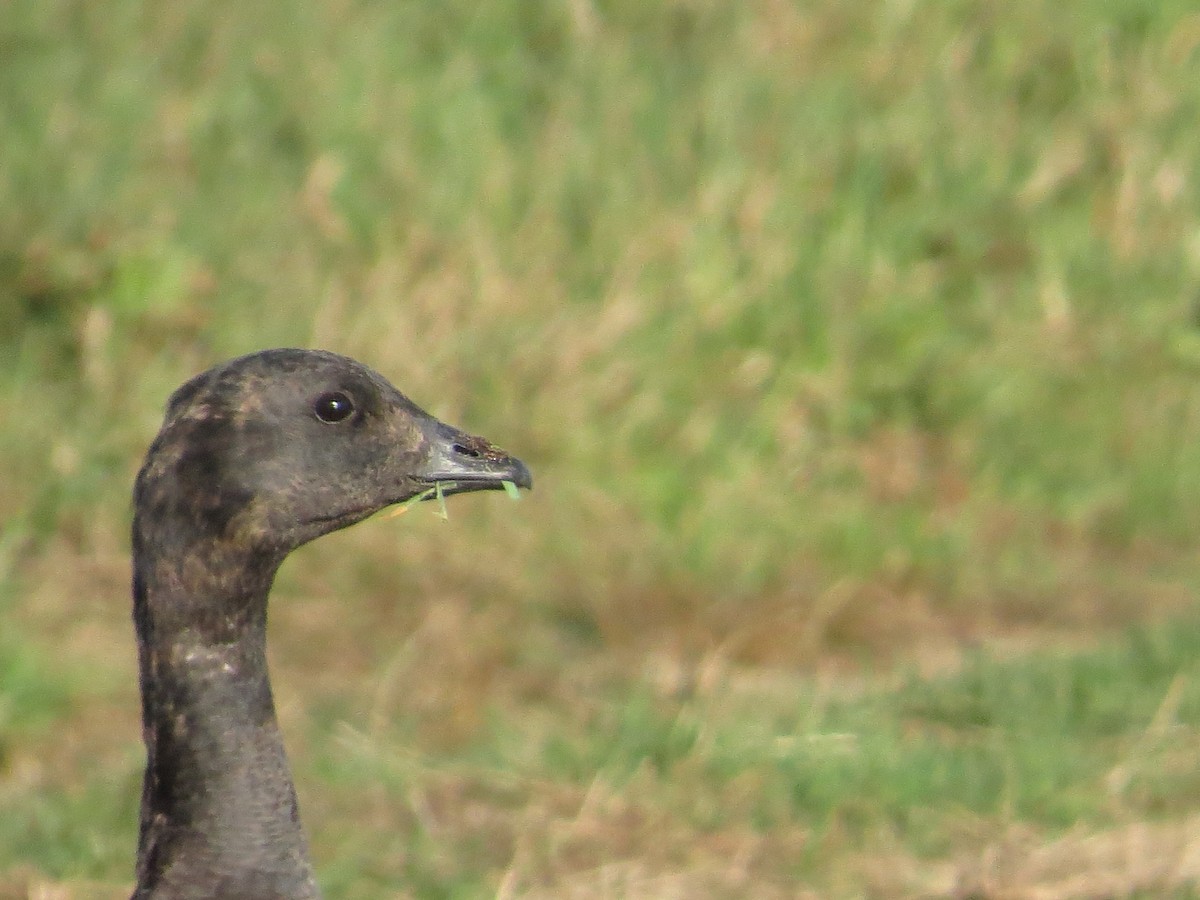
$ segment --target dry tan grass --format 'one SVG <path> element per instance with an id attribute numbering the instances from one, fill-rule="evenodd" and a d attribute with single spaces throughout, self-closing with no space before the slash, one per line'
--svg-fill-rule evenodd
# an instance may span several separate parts
<path id="1" fill-rule="evenodd" d="M 647 820 L 621 800 L 599 789 L 568 803 L 541 802 L 505 819 L 504 828 L 515 830 L 515 850 L 495 889 L 496 900 L 681 900 L 694 898 L 759 900 L 867 897 L 882 900 L 1091 900 L 1127 897 L 1187 897 L 1200 890 L 1200 816 L 1162 823 L 1139 822 L 1103 831 L 1076 830 L 1053 839 L 1026 827 L 1012 827 L 1001 837 L 982 841 L 977 849 L 946 859 L 915 859 L 885 836 L 871 851 L 841 861 L 839 875 L 816 885 L 790 884 L 780 876 L 788 858 L 799 855 L 807 838 L 798 832 L 791 843 L 755 833 L 710 835 L 680 833 L 665 822 Z M 105 900 L 128 896 L 129 885 L 80 881 L 52 882 L 31 871 L 17 870 L 0 877 L 0 900 Z M 399 899 L 418 896 L 402 892 L 388 895 Z M 450 835 L 449 819 L 442 824 Z"/>
<path id="2" fill-rule="evenodd" d="M 17 871 L 0 876 L 0 900 L 128 900 L 133 886 L 132 881 L 124 885 L 85 881 L 55 882 L 44 878 L 31 871 L 24 873 Z"/>
<path id="3" fill-rule="evenodd" d="M 997 840 L 988 843 L 975 855 L 956 864 L 955 885 L 950 896 L 985 900 L 1074 900 L 1139 896 L 1192 896 L 1200 887 L 1200 816 L 1169 822 L 1135 822 L 1105 831 L 1076 830 L 1055 839 L 1025 827 L 1014 827 Z"/>

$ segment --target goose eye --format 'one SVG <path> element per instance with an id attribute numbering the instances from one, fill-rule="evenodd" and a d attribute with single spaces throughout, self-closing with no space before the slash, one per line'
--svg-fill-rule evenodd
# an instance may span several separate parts
<path id="1" fill-rule="evenodd" d="M 320 395 L 314 402 L 313 407 L 314 413 L 319 420 L 326 423 L 333 424 L 341 422 L 348 418 L 354 411 L 353 401 L 345 394 L 341 392 L 330 392 Z"/>

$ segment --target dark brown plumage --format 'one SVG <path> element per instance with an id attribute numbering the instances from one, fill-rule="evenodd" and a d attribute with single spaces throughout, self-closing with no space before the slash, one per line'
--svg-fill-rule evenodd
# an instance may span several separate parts
<path id="1" fill-rule="evenodd" d="M 288 349 L 264 351 L 220 365 L 182 385 L 170 399 L 162 428 L 149 450 L 134 487 L 133 612 L 138 642 L 147 764 L 142 795 L 135 900 L 202 898 L 314 898 L 319 896 L 298 814 L 293 785 L 274 710 L 265 657 L 267 598 L 274 575 L 287 553 L 302 544 L 442 484 L 445 493 L 500 488 L 506 480 L 528 488 L 532 479 L 526 466 L 480 438 L 463 434 L 424 413 L 379 375 L 355 361 L 328 352 Z"/>

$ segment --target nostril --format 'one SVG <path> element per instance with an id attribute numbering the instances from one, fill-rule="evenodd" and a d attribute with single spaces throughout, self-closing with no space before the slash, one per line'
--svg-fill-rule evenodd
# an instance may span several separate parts
<path id="1" fill-rule="evenodd" d="M 452 444 L 452 449 L 455 454 L 472 458 L 479 458 L 481 455 L 478 449 L 459 443 Z"/>

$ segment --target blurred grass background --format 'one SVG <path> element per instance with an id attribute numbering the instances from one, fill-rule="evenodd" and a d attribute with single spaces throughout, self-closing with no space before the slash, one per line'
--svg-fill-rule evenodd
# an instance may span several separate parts
<path id="1" fill-rule="evenodd" d="M 515 506 L 501 496 L 455 498 L 448 525 L 422 512 L 354 528 L 304 549 L 280 572 L 271 613 L 276 692 L 321 878 L 330 897 L 1116 896 L 1192 889 L 1200 789 L 1196 614 L 1200 473 L 1200 17 L 1187 2 L 867 2 L 351 2 L 251 4 L 7 0 L 0 8 L 0 697 L 0 897 L 117 897 L 129 888 L 141 760 L 127 582 L 129 484 L 173 387 L 215 361 L 270 345 L 321 346 L 363 359 L 436 415 L 489 437 L 531 463 L 538 489 Z"/>

